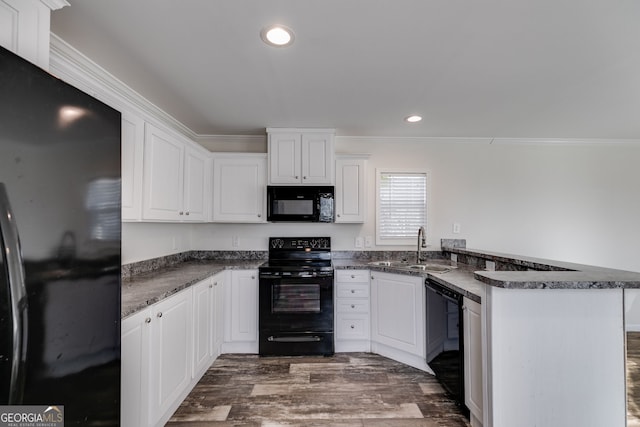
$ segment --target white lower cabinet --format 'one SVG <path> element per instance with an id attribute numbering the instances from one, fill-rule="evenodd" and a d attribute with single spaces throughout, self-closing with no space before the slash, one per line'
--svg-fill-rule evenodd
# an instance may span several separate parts
<path id="1" fill-rule="evenodd" d="M 483 370 L 482 337 L 481 306 L 480 304 L 465 297 L 463 304 L 464 348 L 464 368 L 465 404 L 469 408 L 471 415 L 471 423 L 472 427 L 478 427 L 482 426 L 483 414 Z"/>
<path id="2" fill-rule="evenodd" d="M 335 281 L 335 352 L 370 351 L 370 295 L 369 274 L 368 270 L 337 270 Z"/>
<path id="3" fill-rule="evenodd" d="M 228 353 L 258 353 L 258 270 L 231 270 L 231 276 L 229 285 L 225 287 L 225 324 L 223 352 Z"/>
<path id="4" fill-rule="evenodd" d="M 122 320 L 121 327 L 121 427 L 133 427 L 148 426 L 149 378 L 149 366 L 151 342 L 151 334 L 152 308 L 148 308 L 132 315 Z"/>
<path id="5" fill-rule="evenodd" d="M 386 273 L 374 272 L 371 277 L 371 341 L 372 351 L 422 370 L 430 371 L 425 361 L 425 305 L 423 278 L 411 276 Z"/>
<path id="6" fill-rule="evenodd" d="M 188 391 L 187 386 L 191 383 L 192 347 L 192 289 L 187 289 L 154 305 L 152 319 L 150 363 L 150 393 L 149 416 L 151 425 L 163 424 L 177 408 Z"/>
<path id="7" fill-rule="evenodd" d="M 122 320 L 121 425 L 125 427 L 163 426 L 217 356 L 221 347 L 222 332 L 223 284 L 227 272 L 221 272 Z"/>

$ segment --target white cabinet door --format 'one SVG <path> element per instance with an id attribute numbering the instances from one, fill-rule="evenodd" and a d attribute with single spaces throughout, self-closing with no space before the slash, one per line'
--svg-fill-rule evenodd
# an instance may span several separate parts
<path id="1" fill-rule="evenodd" d="M 416 356 L 424 357 L 424 297 L 422 279 L 417 277 L 384 273 L 374 273 L 372 281 L 372 340 Z"/>
<path id="2" fill-rule="evenodd" d="M 257 270 L 231 270 L 231 282 L 229 286 L 225 286 L 226 302 L 226 306 L 228 309 L 225 315 L 225 352 L 258 353 L 258 274 Z"/>
<path id="3" fill-rule="evenodd" d="M 212 330 L 211 347 L 210 351 L 213 360 L 221 354 L 224 337 L 224 289 L 227 276 L 227 272 L 220 272 L 212 278 L 213 291 L 211 295 L 212 300 L 211 305 L 212 309 L 211 318 Z"/>
<path id="4" fill-rule="evenodd" d="M 278 185 L 283 184 L 315 184 L 331 185 L 334 181 L 334 134 L 328 130 L 316 131 L 301 129 L 268 129 L 269 183 Z"/>
<path id="5" fill-rule="evenodd" d="M 192 378 L 198 377 L 210 366 L 211 360 L 211 352 L 213 332 L 212 314 L 213 292 L 213 284 L 211 279 L 207 279 L 193 286 L 193 367 Z"/>
<path id="6" fill-rule="evenodd" d="M 479 420 L 483 420 L 483 367 L 482 336 L 481 305 L 465 297 L 463 304 L 464 347 L 465 403 L 474 417 Z"/>
<path id="7" fill-rule="evenodd" d="M 326 133 L 303 133 L 301 142 L 302 164 L 302 184 L 332 184 L 334 181 L 334 152 L 333 135 Z"/>
<path id="8" fill-rule="evenodd" d="M 215 155 L 213 161 L 214 177 L 213 204 L 212 221 L 217 222 L 255 222 L 259 223 L 266 222 L 265 210 L 266 206 L 265 198 L 266 188 L 266 154 L 235 154 L 233 155 Z"/>
<path id="9" fill-rule="evenodd" d="M 366 192 L 366 159 L 362 157 L 340 157 L 336 159 L 335 204 L 336 211 L 335 220 L 336 223 L 365 223 Z"/>
<path id="10" fill-rule="evenodd" d="M 51 9 L 57 9 L 62 6 L 55 7 L 54 2 L 48 2 L 37 0 L 0 0 L 0 45 L 46 70 L 49 69 L 50 35 L 50 17 Z"/>
<path id="11" fill-rule="evenodd" d="M 183 210 L 184 214 L 181 220 L 188 221 L 206 221 L 208 216 L 207 200 L 210 193 L 208 189 L 208 184 L 210 181 L 210 168 L 209 159 L 200 152 L 188 147 L 185 152 L 184 181 L 184 189 Z"/>
<path id="12" fill-rule="evenodd" d="M 268 139 L 269 167 L 269 182 L 272 184 L 301 184 L 302 174 L 302 166 L 301 161 L 302 157 L 301 135 L 298 133 L 280 133 L 278 134 L 269 134 Z"/>
<path id="13" fill-rule="evenodd" d="M 160 220 L 179 221 L 181 217 L 183 201 L 184 159 L 184 144 L 173 136 L 147 123 L 145 130 L 144 159 L 144 185 L 143 218 L 147 220 Z"/>
<path id="14" fill-rule="evenodd" d="M 121 143 L 122 183 L 122 221 L 139 221 L 142 217 L 143 166 L 144 138 L 144 119 L 129 113 L 123 111 L 122 116 L 122 139 Z"/>
<path id="15" fill-rule="evenodd" d="M 148 425 L 149 379 L 149 369 L 152 309 L 148 308 L 122 320 L 121 327 L 121 427 L 139 427 Z"/>
<path id="16" fill-rule="evenodd" d="M 192 293 L 190 288 L 176 294 L 154 305 L 153 322 L 150 365 L 151 369 L 151 376 L 150 387 L 151 397 L 149 411 L 151 424 L 155 425 L 178 406 L 181 398 L 191 381 L 192 343 Z"/>

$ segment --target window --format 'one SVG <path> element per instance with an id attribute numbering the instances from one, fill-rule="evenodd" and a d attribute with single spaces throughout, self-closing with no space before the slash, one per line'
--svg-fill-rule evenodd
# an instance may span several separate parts
<path id="1" fill-rule="evenodd" d="M 381 245 L 415 245 L 418 231 L 421 226 L 426 226 L 427 218 L 427 172 L 395 172 L 377 169 L 377 187 L 376 244 Z"/>

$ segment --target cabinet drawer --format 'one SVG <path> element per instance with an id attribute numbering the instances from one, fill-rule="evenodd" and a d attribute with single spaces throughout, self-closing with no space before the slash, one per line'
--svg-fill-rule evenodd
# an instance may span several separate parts
<path id="1" fill-rule="evenodd" d="M 336 339 L 369 339 L 369 320 L 368 315 L 338 315 L 336 325 Z"/>
<path id="2" fill-rule="evenodd" d="M 336 311 L 339 313 L 369 313 L 369 299 L 358 299 L 354 298 L 352 299 L 346 300 L 338 299 L 336 306 Z"/>
<path id="3" fill-rule="evenodd" d="M 339 298 L 369 298 L 369 285 L 360 283 L 337 283 L 337 289 L 336 296 Z"/>
<path id="4" fill-rule="evenodd" d="M 337 282 L 354 282 L 369 283 L 369 270 L 336 270 L 336 278 Z"/>

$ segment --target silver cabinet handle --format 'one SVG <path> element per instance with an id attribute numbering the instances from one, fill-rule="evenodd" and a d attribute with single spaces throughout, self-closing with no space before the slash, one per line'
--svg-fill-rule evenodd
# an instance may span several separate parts
<path id="1" fill-rule="evenodd" d="M 164 313 L 160 312 L 158 314 L 157 312 L 157 317 L 160 318 L 164 315 L 162 314 Z"/>
<path id="2" fill-rule="evenodd" d="M 151 318 L 149 317 L 145 319 L 145 323 L 151 323 Z"/>
<path id="3" fill-rule="evenodd" d="M 24 368 L 26 361 L 28 321 L 28 304 L 24 276 L 24 268 L 20 241 L 17 227 L 4 184 L 0 182 L 0 243 L 4 243 L 1 249 L 5 259 L 8 282 L 8 291 L 11 309 L 12 339 L 11 368 L 9 386 L 8 404 L 17 404 L 21 403 L 25 377 Z"/>

